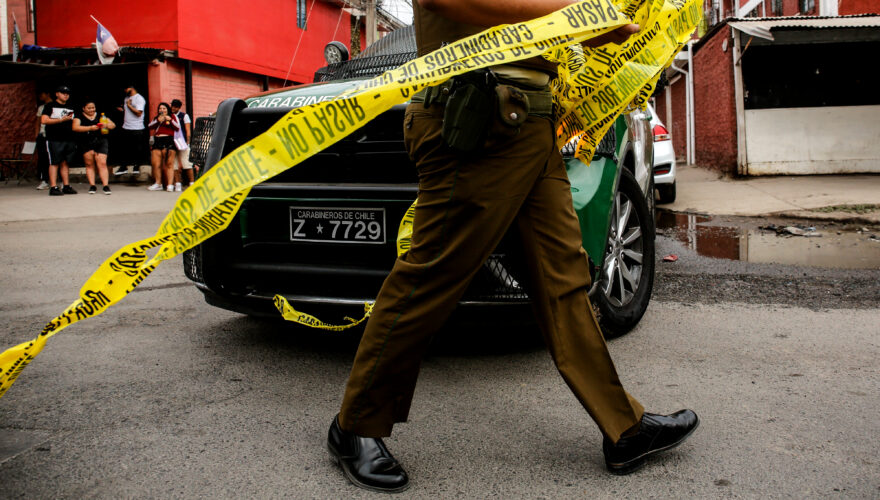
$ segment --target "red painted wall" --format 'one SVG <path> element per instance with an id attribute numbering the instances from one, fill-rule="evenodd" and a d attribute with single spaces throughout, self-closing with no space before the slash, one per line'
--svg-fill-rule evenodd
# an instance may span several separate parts
<path id="1" fill-rule="evenodd" d="M 720 30 L 694 54 L 695 77 L 694 82 L 695 116 L 695 160 L 698 165 L 715 170 L 735 174 L 737 157 L 736 116 L 730 34 L 730 28 L 726 26 Z M 677 159 L 683 162 L 686 158 L 687 127 L 686 114 L 686 81 L 683 76 L 670 86 L 672 117 L 665 122 L 671 134 Z M 665 118 L 665 91 L 662 98 L 658 98 L 657 111 Z M 727 51 L 723 50 L 726 39 Z"/>
<path id="2" fill-rule="evenodd" d="M 880 2 L 877 0 L 839 0 L 838 5 L 838 15 L 851 15 L 871 13 L 880 13 Z M 815 7 L 811 10 L 804 13 L 800 12 L 799 0 L 782 0 L 783 8 L 782 15 L 787 16 L 810 15 L 818 15 L 819 11 L 819 3 L 825 0 L 815 0 Z M 764 0 L 764 10 L 764 17 L 773 17 L 772 6 L 772 0 Z M 734 0 L 734 5 L 740 7 L 746 4 L 749 0 Z M 728 5 L 725 1 L 725 12 L 727 12 Z M 762 12 L 758 7 L 757 12 Z M 708 8 L 709 3 L 707 2 L 706 8 Z"/>
<path id="3" fill-rule="evenodd" d="M 77 47 L 86 47 L 95 42 L 96 24 L 89 16 L 94 15 L 111 33 L 120 45 L 130 45 L 177 50 L 177 0 L 136 0 L 123 2 L 107 0 L 90 0 L 82 5 L 65 0 L 36 0 L 38 43 L 43 46 L 64 48 Z"/>
<path id="4" fill-rule="evenodd" d="M 38 121 L 36 114 L 37 106 L 36 102 L 35 87 L 33 82 L 10 84 L 0 84 L 0 122 L 5 124 L 0 141 L 0 157 L 17 157 L 21 152 L 22 143 L 26 141 L 35 141 Z M 32 173 L 34 165 L 27 165 L 26 171 Z"/>
<path id="5" fill-rule="evenodd" d="M 687 128 L 686 119 L 686 82 L 684 77 L 680 77 L 675 84 L 670 86 L 670 91 L 672 106 L 672 118 L 665 121 L 672 140 L 677 160 L 683 163 L 686 161 Z M 665 114 L 665 101 L 662 106 Z"/>
<path id="6" fill-rule="evenodd" d="M 794 16 L 799 14 L 799 0 L 783 0 L 783 16 Z"/>
<path id="7" fill-rule="evenodd" d="M 88 8 L 74 8 L 69 0 L 36 0 L 39 45 L 55 47 L 87 47 L 95 40 L 96 25 L 88 16 L 92 12 L 121 45 L 132 45 L 176 50 L 181 58 L 301 83 L 311 81 L 315 70 L 324 65 L 323 48 L 330 40 L 338 40 L 350 47 L 350 17 L 335 5 L 317 0 L 307 3 L 310 9 L 306 31 L 297 27 L 296 2 L 272 0 L 217 0 L 207 3 L 190 0 L 91 0 L 85 4 Z"/>
<path id="8" fill-rule="evenodd" d="M 215 111 L 222 100 L 232 97 L 242 98 L 262 92 L 263 77 L 249 72 L 239 71 L 205 64 L 193 63 L 193 110 L 183 109 L 195 117 L 207 116 Z M 170 102 L 176 98 L 185 103 L 185 62 L 178 59 L 170 59 L 163 63 L 149 66 L 148 72 L 149 89 L 142 92 L 148 100 L 152 117 L 159 102 Z M 270 78 L 269 85 L 270 89 L 281 88 L 282 80 Z"/>
<path id="9" fill-rule="evenodd" d="M 7 0 L 7 9 L 6 13 L 9 38 L 7 41 L 9 44 L 9 53 L 12 54 L 12 49 L 11 42 L 13 30 L 13 20 L 17 22 L 22 40 L 22 45 L 27 44 L 34 44 L 34 32 L 28 31 L 28 26 L 27 5 L 26 0 Z M 13 12 L 15 17 L 13 19 Z"/>
<path id="10" fill-rule="evenodd" d="M 307 2 L 311 7 L 306 31 L 297 28 L 295 3 L 266 0 L 253 0 L 246 2 L 223 0 L 214 3 L 210 9 L 205 9 L 200 2 L 181 2 L 180 13 L 181 22 L 179 56 L 183 58 L 258 73 L 302 83 L 312 81 L 315 70 L 324 65 L 323 48 L 330 40 L 338 40 L 350 47 L 350 17 L 337 7 L 322 1 Z"/>
<path id="11" fill-rule="evenodd" d="M 839 5 L 838 10 L 839 15 L 845 15 L 869 13 L 880 13 L 880 3 L 876 0 L 842 0 Z"/>
<path id="12" fill-rule="evenodd" d="M 736 113 L 734 91 L 731 35 L 729 26 L 725 26 L 701 47 L 694 57 L 694 63 L 696 76 L 694 80 L 695 112 L 695 147 L 697 164 L 731 173 L 736 173 L 737 150 L 736 129 Z"/>
<path id="13" fill-rule="evenodd" d="M 198 90 L 194 92 L 194 116 L 205 116 L 215 111 L 222 100 L 231 97 L 237 97 L 241 98 L 262 91 L 261 81 L 251 74 L 232 72 L 218 68 L 205 65 L 198 65 L 193 68 L 193 88 Z"/>

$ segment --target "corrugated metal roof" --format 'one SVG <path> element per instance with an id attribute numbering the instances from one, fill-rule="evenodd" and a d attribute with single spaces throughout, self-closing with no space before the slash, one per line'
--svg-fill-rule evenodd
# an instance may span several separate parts
<path id="1" fill-rule="evenodd" d="M 114 67 L 127 64 L 143 64 L 153 60 L 171 56 L 171 52 L 163 49 L 143 47 L 125 46 L 120 48 L 119 54 L 112 64 L 104 65 L 98 64 L 95 48 L 50 48 L 33 45 L 25 45 L 22 50 L 19 62 L 11 62 L 11 54 L 0 56 L 0 83 L 13 83 L 50 78 L 57 78 L 61 75 L 71 75 Z"/>
<path id="2" fill-rule="evenodd" d="M 778 29 L 802 29 L 806 30 L 819 29 L 880 27 L 880 15 L 874 14 L 864 14 L 849 16 L 803 16 L 781 17 L 749 18 L 730 18 L 725 21 L 733 28 L 741 31 L 750 35 L 774 41 L 772 31 Z"/>

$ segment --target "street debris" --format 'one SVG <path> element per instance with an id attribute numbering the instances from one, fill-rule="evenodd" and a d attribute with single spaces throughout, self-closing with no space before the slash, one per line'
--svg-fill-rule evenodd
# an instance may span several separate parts
<path id="1" fill-rule="evenodd" d="M 671 252 L 680 252 L 687 247 L 689 256 L 693 253 L 714 259 L 738 260 L 815 267 L 859 269 L 880 269 L 880 225 L 841 223 L 834 225 L 824 221 L 778 219 L 730 218 L 732 222 L 721 224 L 722 218 L 714 218 L 698 215 L 674 213 L 661 211 L 657 217 L 658 239 L 663 245 L 657 252 L 658 272 L 670 272 L 685 262 L 672 266 L 664 266 L 665 262 L 676 262 L 676 256 Z"/>
<path id="2" fill-rule="evenodd" d="M 776 232 L 777 236 L 792 236 L 815 237 L 822 237 L 822 233 L 816 231 L 816 227 L 810 226 L 797 225 L 789 226 L 778 226 L 775 224 L 771 224 L 766 226 L 760 226 L 759 229 Z"/>

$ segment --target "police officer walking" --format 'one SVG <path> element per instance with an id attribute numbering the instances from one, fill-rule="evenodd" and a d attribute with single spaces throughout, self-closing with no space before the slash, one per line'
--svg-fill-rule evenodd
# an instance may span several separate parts
<path id="1" fill-rule="evenodd" d="M 588 301 L 589 270 L 564 164 L 555 142 L 549 84 L 556 70 L 554 65 L 539 57 L 459 76 L 416 95 L 405 112 L 405 143 L 419 173 L 419 195 L 410 250 L 396 261 L 376 300 L 357 352 L 338 417 L 331 422 L 327 447 L 351 482 L 363 488 L 389 492 L 403 491 L 410 484 L 406 473 L 381 440 L 390 435 L 394 424 L 407 419 L 421 361 L 431 337 L 452 312 L 474 275 L 512 225 L 516 227 L 527 262 L 530 296 L 542 334 L 560 374 L 602 432 L 606 468 L 614 474 L 629 474 L 643 465 L 648 456 L 678 445 L 699 425 L 696 413 L 685 409 L 667 416 L 648 413 L 622 386 Z M 418 0 L 412 3 L 419 56 L 491 26 L 534 19 L 569 5 L 572 0 Z M 456 124 L 456 109 L 492 99 L 499 94 L 501 105 L 525 111 L 508 113 L 503 121 L 493 109 L 462 112 L 472 118 Z M 590 45 L 624 41 L 640 28 L 629 24 L 591 41 Z M 464 93 L 479 98 L 455 102 Z M 484 114 L 483 123 L 471 117 Z"/>

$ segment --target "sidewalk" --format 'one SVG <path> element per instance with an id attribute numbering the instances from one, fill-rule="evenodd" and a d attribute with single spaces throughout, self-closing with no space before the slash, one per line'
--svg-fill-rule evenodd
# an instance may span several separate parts
<path id="1" fill-rule="evenodd" d="M 48 190 L 39 191 L 35 189 L 37 181 L 23 181 L 21 185 L 17 185 L 17 181 L 11 180 L 7 183 L 0 182 L 0 222 L 9 222 L 56 219 L 75 219 L 92 216 L 156 213 L 166 213 L 171 210 L 180 193 L 160 191 L 148 191 L 146 183 L 139 184 L 111 183 L 112 196 L 104 195 L 99 188 L 98 194 L 88 195 L 88 184 L 71 181 L 78 194 L 53 197 L 48 196 Z"/>
<path id="2" fill-rule="evenodd" d="M 743 179 L 720 178 L 717 173 L 702 168 L 685 166 L 677 168 L 677 201 L 657 206 L 671 211 L 718 215 L 763 216 L 770 215 L 871 224 L 880 224 L 880 207 L 864 213 L 845 211 L 817 212 L 810 209 L 847 205 L 880 205 L 880 175 L 832 175 L 759 177 Z M 18 186 L 14 179 L 6 183 L 0 182 L 0 222 L 4 222 L 61 218 L 76 218 L 84 216 L 169 212 L 179 193 L 156 192 L 146 191 L 147 183 L 135 184 L 111 183 L 112 196 L 87 194 L 88 187 L 86 183 L 77 184 L 74 178 L 74 187 L 80 194 L 49 198 L 47 191 L 35 191 L 36 181 L 27 181 Z"/>
<path id="3" fill-rule="evenodd" d="M 717 215 L 761 216 L 772 215 L 825 220 L 861 222 L 868 224 L 880 224 L 880 175 L 859 175 L 855 174 L 835 175 L 753 177 L 742 179 L 722 178 L 718 173 L 700 167 L 680 166 L 677 170 L 677 198 L 674 203 L 657 205 L 661 208 L 673 211 Z M 841 210 L 816 212 L 812 210 L 827 207 L 838 207 L 844 205 L 874 205 L 878 207 L 865 213 Z"/>

